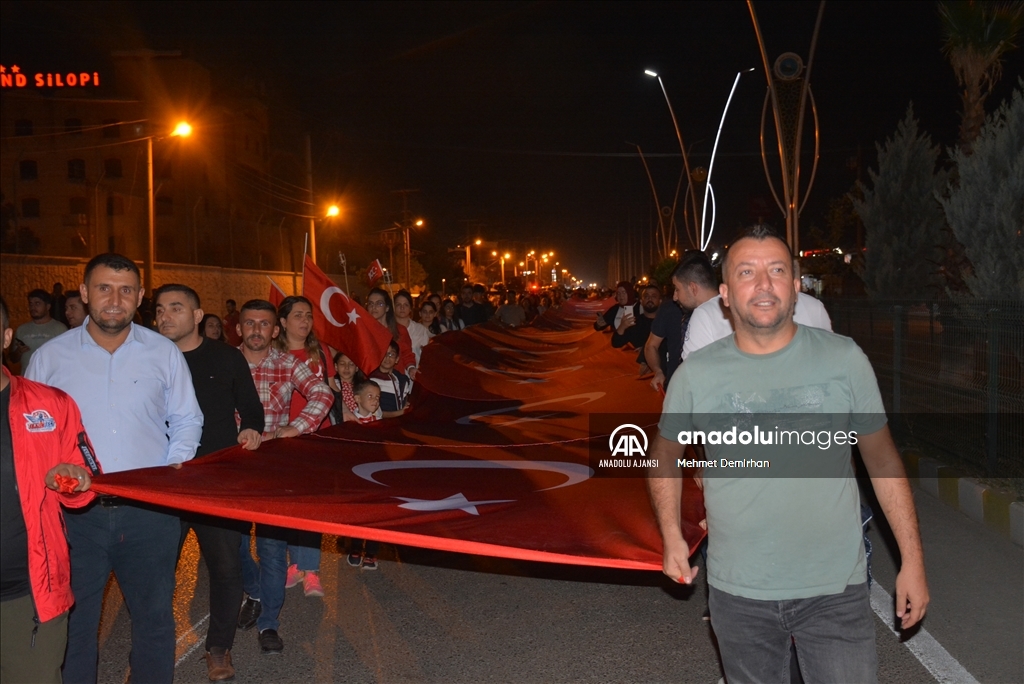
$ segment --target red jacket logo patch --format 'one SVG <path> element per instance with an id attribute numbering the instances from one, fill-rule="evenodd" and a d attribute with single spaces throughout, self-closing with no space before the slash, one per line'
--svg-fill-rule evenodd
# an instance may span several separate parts
<path id="1" fill-rule="evenodd" d="M 56 430 L 56 421 L 47 411 L 40 409 L 22 415 L 26 418 L 26 431 L 35 433 L 44 432 L 50 432 Z"/>

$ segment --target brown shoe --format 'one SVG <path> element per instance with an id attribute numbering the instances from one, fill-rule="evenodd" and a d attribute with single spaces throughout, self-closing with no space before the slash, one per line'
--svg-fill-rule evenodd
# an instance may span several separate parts
<path id="1" fill-rule="evenodd" d="M 219 682 L 230 681 L 234 679 L 235 673 L 232 663 L 230 650 L 222 647 L 212 647 L 205 655 L 208 668 L 208 677 L 210 682 Z"/>

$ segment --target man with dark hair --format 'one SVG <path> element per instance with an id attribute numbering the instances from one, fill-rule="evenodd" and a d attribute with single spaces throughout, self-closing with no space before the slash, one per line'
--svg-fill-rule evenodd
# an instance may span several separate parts
<path id="1" fill-rule="evenodd" d="M 242 341 L 237 331 L 237 327 L 239 322 L 239 314 L 236 308 L 236 302 L 233 298 L 226 300 L 226 314 L 223 320 L 223 328 L 224 340 L 230 345 L 236 347 L 240 345 Z"/>
<path id="2" fill-rule="evenodd" d="M 457 308 L 458 319 L 462 320 L 466 327 L 486 322 L 489 318 L 487 308 L 476 301 L 475 291 L 473 286 L 469 284 L 465 284 L 461 289 L 460 296 L 460 302 Z"/>
<path id="3" fill-rule="evenodd" d="M 202 433 L 203 419 L 184 357 L 172 342 L 132 321 L 143 296 L 138 267 L 130 260 L 118 254 L 102 254 L 88 262 L 80 292 L 89 310 L 88 323 L 52 341 L 34 354 L 25 376 L 58 387 L 71 395 L 82 409 L 83 421 L 96 445 L 96 457 L 106 473 L 160 466 L 178 467 L 194 457 Z M 180 524 L 176 516 L 117 497 L 102 495 L 92 507 L 66 515 L 76 607 L 70 616 L 64 682 L 95 682 L 97 677 L 98 633 L 104 592 L 111 570 L 115 572 L 132 620 L 131 670 L 133 681 L 170 682 L 174 676 L 175 625 L 172 607 Z"/>
<path id="4" fill-rule="evenodd" d="M 715 294 L 693 310 L 688 325 L 682 351 L 683 361 L 696 350 L 733 333 L 733 328 L 728 310 L 725 306 L 720 295 Z M 812 296 L 798 292 L 794 318 L 796 323 L 831 331 L 831 322 L 827 312 L 821 302 Z M 745 231 L 738 239 L 748 238 L 759 241 L 771 239 L 781 242 L 788 250 L 788 245 L 769 227 L 762 224 Z M 723 270 L 728 267 L 729 256 L 727 252 L 723 266 Z"/>
<path id="5" fill-rule="evenodd" d="M 35 289 L 27 294 L 29 312 L 32 320 L 17 327 L 16 337 L 24 346 L 12 351 L 11 358 L 12 362 L 20 362 L 23 370 L 28 367 L 32 354 L 48 341 L 58 336 L 67 330 L 67 326 L 52 317 L 51 312 L 53 299 L 49 293 L 42 289 Z"/>
<path id="6" fill-rule="evenodd" d="M 64 310 L 69 329 L 77 328 L 84 324 L 85 319 L 88 314 L 85 306 L 81 298 L 81 293 L 77 290 L 67 293 Z"/>
<path id="7" fill-rule="evenodd" d="M 661 303 L 661 293 L 657 285 L 649 284 L 642 289 L 640 299 L 621 320 L 618 326 L 613 332 L 611 344 L 613 348 L 621 348 L 630 343 L 635 349 L 642 350 L 638 363 L 644 363 L 642 351 L 649 336 L 652 322 L 655 318 Z"/>
<path id="8" fill-rule="evenodd" d="M 204 415 L 203 431 L 196 458 L 239 444 L 247 450 L 255 450 L 260 446 L 264 420 L 264 409 L 241 351 L 222 342 L 199 335 L 199 325 L 204 315 L 198 294 L 190 287 L 178 284 L 164 284 L 154 292 L 156 321 L 160 334 L 171 340 L 183 354 L 189 368 L 197 399 Z M 227 681 L 235 675 L 231 653 L 235 636 L 238 610 L 243 594 L 242 569 L 238 550 L 242 539 L 241 527 L 237 522 L 196 514 L 183 514 L 181 521 L 181 541 L 182 545 L 190 528 L 194 530 L 210 576 L 210 626 L 206 638 L 206 657 L 209 681 Z M 241 422 L 236 424 L 236 410 Z"/>
<path id="9" fill-rule="evenodd" d="M 795 642 L 803 677 L 808 681 L 867 682 L 877 680 L 876 635 L 868 586 L 857 487 L 850 448 L 853 437 L 899 548 L 902 565 L 896 579 L 896 614 L 905 630 L 920 622 L 930 601 L 913 499 L 900 457 L 890 435 L 877 382 L 868 359 L 851 339 L 793 321 L 800 281 L 793 276 L 791 253 L 781 239 L 751 236 L 733 243 L 724 267 L 721 293 L 736 333 L 692 353 L 670 384 L 650 458 L 660 465 L 651 470 L 648 487 L 663 541 L 663 572 L 676 582 L 691 584 L 696 576 L 680 526 L 682 479 L 675 465 L 684 453 L 684 434 L 720 432 L 726 439 L 706 441 L 707 458 L 719 463 L 769 465 L 758 474 L 736 470 L 706 469 L 703 484 L 709 538 L 708 561 L 709 603 L 727 682 L 774 681 L 789 669 L 790 644 Z M 801 435 L 800 445 L 784 438 L 750 440 L 759 428 L 762 438 L 772 431 Z M 828 446 L 823 448 L 820 435 L 828 435 Z M 815 437 L 815 443 L 803 441 L 806 433 Z M 744 430 L 736 440 L 737 424 Z"/>
<path id="10" fill-rule="evenodd" d="M 663 392 L 682 361 L 682 344 L 687 333 L 690 311 L 717 294 L 717 286 L 714 270 L 708 257 L 700 250 L 688 250 L 683 255 L 672 276 L 673 292 L 672 303 L 666 302 L 662 304 L 651 326 L 651 332 L 644 347 L 644 354 L 648 365 L 655 373 L 650 386 Z"/>
<path id="11" fill-rule="evenodd" d="M 0 681 L 53 683 L 59 684 L 67 639 L 67 616 L 73 603 L 68 546 L 63 530 L 61 504 L 71 508 L 86 506 L 94 496 L 89 490 L 92 481 L 79 445 L 90 446 L 76 404 L 65 392 L 22 378 L 13 377 L 5 367 L 0 375 Z M 0 330 L 6 350 L 13 338 L 6 301 L 0 298 Z"/>
<path id="12" fill-rule="evenodd" d="M 278 351 L 271 343 L 281 332 L 276 308 L 269 301 L 254 299 L 242 305 L 237 331 L 243 340 L 241 350 L 246 360 L 264 409 L 263 439 L 288 438 L 315 431 L 328 414 L 334 398 L 330 388 L 315 375 L 311 369 L 294 354 Z M 256 545 L 260 561 L 258 566 L 252 558 L 248 535 L 242 538 L 238 551 L 241 556 L 245 597 L 238 615 L 238 627 L 246 631 L 257 625 L 259 644 L 264 655 L 277 655 L 283 652 L 283 641 L 278 633 L 280 611 L 284 603 L 289 531 L 260 524 L 257 528 Z M 289 420 L 291 398 L 295 390 L 307 400 L 306 408 L 293 420 Z"/>

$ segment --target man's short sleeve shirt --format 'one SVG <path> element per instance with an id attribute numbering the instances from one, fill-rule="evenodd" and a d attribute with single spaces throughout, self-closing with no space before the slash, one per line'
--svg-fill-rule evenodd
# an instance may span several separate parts
<path id="1" fill-rule="evenodd" d="M 714 468 L 704 468 L 704 491 L 709 534 L 708 578 L 711 585 L 730 594 L 760 600 L 783 600 L 841 593 L 847 585 L 865 582 L 865 564 L 859 514 L 859 495 L 854 477 L 849 444 L 840 447 L 830 436 L 829 448 L 801 447 L 760 446 L 707 443 L 704 456 L 708 461 L 760 459 L 769 460 L 772 467 L 719 475 Z M 794 338 L 785 348 L 771 354 L 755 355 L 739 351 L 732 335 L 694 352 L 676 373 L 665 400 L 659 430 L 663 438 L 677 442 L 680 432 L 713 431 L 728 425 L 760 423 L 759 416 L 770 416 L 774 424 L 760 427 L 823 426 L 834 432 L 870 434 L 883 428 L 886 420 L 874 373 L 865 355 L 851 339 L 799 324 Z"/>

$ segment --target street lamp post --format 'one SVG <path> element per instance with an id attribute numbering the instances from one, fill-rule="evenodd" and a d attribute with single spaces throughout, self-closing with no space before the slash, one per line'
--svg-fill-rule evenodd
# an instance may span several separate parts
<path id="1" fill-rule="evenodd" d="M 148 202 L 147 223 L 147 238 L 146 253 L 144 263 L 144 272 L 143 287 L 146 294 L 152 297 L 153 287 L 153 273 L 155 266 L 155 199 L 154 176 L 153 170 L 154 164 L 153 142 L 156 136 L 150 135 L 146 137 L 147 143 L 147 198 Z M 171 133 L 169 137 L 188 137 L 192 132 L 192 126 L 185 122 L 179 122 Z"/>
<path id="2" fill-rule="evenodd" d="M 697 216 L 697 205 L 696 190 L 693 184 L 687 151 L 685 147 L 674 111 L 668 96 L 667 91 L 661 78 L 656 72 L 648 69 L 644 73 L 650 77 L 656 78 L 661 88 L 670 113 L 683 159 L 684 167 L 688 181 L 688 189 L 694 208 L 694 212 L 695 224 L 699 224 L 701 218 Z"/>

